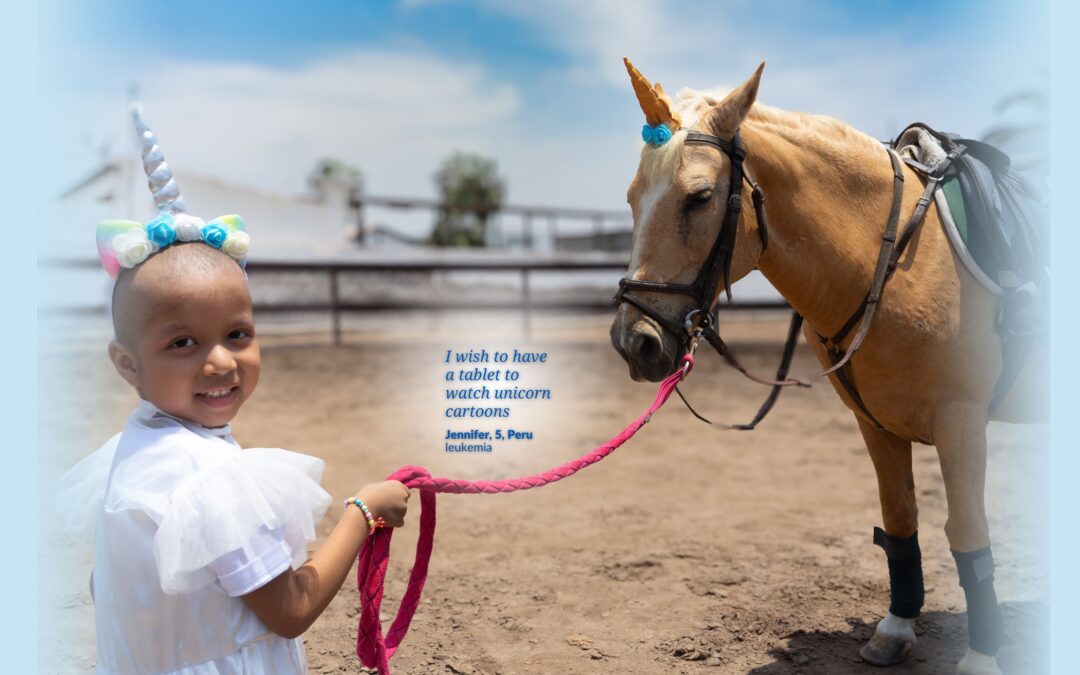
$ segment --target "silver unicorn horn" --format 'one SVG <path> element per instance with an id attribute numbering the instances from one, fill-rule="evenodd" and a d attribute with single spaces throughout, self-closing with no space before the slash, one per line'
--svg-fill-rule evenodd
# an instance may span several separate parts
<path id="1" fill-rule="evenodd" d="M 183 213 L 187 211 L 186 203 L 173 176 L 172 170 L 166 162 L 156 136 L 146 123 L 142 116 L 142 105 L 138 102 L 132 102 L 131 111 L 139 141 L 144 170 L 148 178 L 148 184 L 158 208 L 173 213 Z"/>

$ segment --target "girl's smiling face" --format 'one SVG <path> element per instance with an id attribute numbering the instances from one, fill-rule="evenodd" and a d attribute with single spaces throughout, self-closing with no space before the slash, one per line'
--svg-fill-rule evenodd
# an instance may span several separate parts
<path id="1" fill-rule="evenodd" d="M 220 427 L 230 422 L 254 390 L 259 378 L 260 354 L 255 335 L 251 298 L 244 275 L 234 261 L 193 276 L 157 273 L 152 258 L 137 270 L 138 274 L 124 295 L 132 330 L 124 345 L 115 340 L 109 347 L 110 356 L 122 377 L 137 388 L 141 396 L 168 414 L 209 427 Z"/>

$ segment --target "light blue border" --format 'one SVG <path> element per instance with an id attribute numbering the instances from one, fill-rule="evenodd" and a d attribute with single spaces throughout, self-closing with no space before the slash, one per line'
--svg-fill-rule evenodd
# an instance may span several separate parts
<path id="1" fill-rule="evenodd" d="M 44 225 L 38 222 L 38 182 L 45 130 L 37 128 L 38 5 L 31 3 L 7 3 L 0 21 L 0 57 L 4 66 L 5 97 L 14 104 L 0 107 L 0 120 L 6 141 L 0 185 L 4 185 L 6 226 L 15 239 L 0 270 L 4 283 L 4 331 L 1 345 L 8 385 L 3 407 L 5 425 L 3 513 L 7 515 L 5 531 L 9 552 L 4 558 L 5 606 L 0 625 L 5 647 L 0 658 L 4 672 L 27 673 L 37 672 L 37 508 L 38 502 L 37 413 L 37 287 L 26 281 L 37 278 L 36 261 L 25 246 L 25 240 L 36 240 Z M 1074 345 L 1080 335 L 1080 321 L 1076 313 L 1079 266 L 1071 257 L 1080 247 L 1080 218 L 1071 203 L 1080 185 L 1080 149 L 1076 134 L 1078 102 L 1077 81 L 1079 6 L 1060 0 L 1051 0 L 1051 113 L 1052 267 L 1054 275 L 1051 398 L 1051 505 L 1049 517 L 1051 540 L 1051 672 L 1067 673 L 1076 671 L 1075 634 L 1080 625 L 1075 617 L 1080 585 L 1077 563 L 1080 558 L 1080 485 L 1080 444 L 1072 424 L 1080 367 Z"/>
<path id="2" fill-rule="evenodd" d="M 0 51 L 6 104 L 0 108 L 0 124 L 4 141 L 1 182 L 4 198 L 5 227 L 9 238 L 0 271 L 3 287 L 3 329 L 0 333 L 0 352 L 5 383 L 3 398 L 4 443 L 0 474 L 2 481 L 0 512 L 4 514 L 5 554 L 3 558 L 4 611 L 0 612 L 0 636 L 4 643 L 0 658 L 4 673 L 31 673 L 37 670 L 38 575 L 37 540 L 38 469 L 37 458 L 37 317 L 36 258 L 29 243 L 36 243 L 38 235 L 36 187 L 39 162 L 37 115 L 37 45 L 38 7 L 36 3 L 6 3 L 0 18 Z"/>
<path id="3" fill-rule="evenodd" d="M 1050 619 L 1051 673 L 1077 673 L 1076 632 L 1080 625 L 1076 610 L 1080 594 L 1080 573 L 1076 562 L 1080 559 L 1080 485 L 1080 445 L 1076 424 L 1077 381 L 1080 376 L 1076 347 L 1079 325 L 1076 292 L 1080 278 L 1076 256 L 1080 240 L 1080 221 L 1075 204 L 1080 173 L 1077 167 L 1080 149 L 1077 138 L 1078 82 L 1076 64 L 1079 57 L 1076 28 L 1080 18 L 1078 5 L 1062 0 L 1051 0 L 1051 166 L 1050 183 L 1052 199 L 1051 222 L 1051 265 L 1053 274 L 1051 353 L 1051 447 L 1050 582 L 1051 596 Z"/>

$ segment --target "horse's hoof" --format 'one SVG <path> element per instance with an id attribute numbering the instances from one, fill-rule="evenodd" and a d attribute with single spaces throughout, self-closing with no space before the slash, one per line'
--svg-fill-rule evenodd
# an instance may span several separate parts
<path id="1" fill-rule="evenodd" d="M 1002 672 L 998 666 L 995 657 L 977 652 L 973 650 L 969 647 L 958 665 L 957 670 L 957 675 L 1002 675 Z"/>
<path id="2" fill-rule="evenodd" d="M 859 656 L 869 663 L 876 666 L 887 666 L 896 664 L 905 660 L 911 652 L 916 642 L 916 638 L 913 629 L 913 619 L 903 619 L 890 614 L 879 622 L 874 634 L 871 638 L 859 651 Z"/>

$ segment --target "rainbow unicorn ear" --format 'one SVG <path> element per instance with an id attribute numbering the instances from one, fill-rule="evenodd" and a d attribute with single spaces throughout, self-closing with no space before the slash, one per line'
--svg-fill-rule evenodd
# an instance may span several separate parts
<path id="1" fill-rule="evenodd" d="M 233 214 L 220 216 L 212 220 L 202 228 L 202 240 L 209 245 L 219 248 L 232 257 L 243 267 L 246 265 L 246 258 L 250 243 L 250 237 L 246 231 L 246 227 L 242 218 L 238 215 Z"/>
<path id="2" fill-rule="evenodd" d="M 96 237 L 99 256 L 102 266 L 112 279 L 117 279 L 122 267 L 133 267 L 144 260 L 153 252 L 143 224 L 135 221 L 125 220 L 107 220 L 98 224 Z M 139 241 L 146 241 L 146 246 L 140 246 Z"/>

